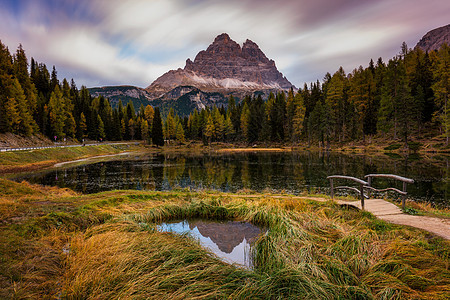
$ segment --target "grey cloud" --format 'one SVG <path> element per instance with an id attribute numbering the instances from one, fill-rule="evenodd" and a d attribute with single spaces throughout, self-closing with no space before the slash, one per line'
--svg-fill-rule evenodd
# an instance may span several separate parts
<path id="1" fill-rule="evenodd" d="M 145 86 L 169 69 L 183 67 L 185 59 L 194 58 L 198 51 L 205 49 L 219 33 L 226 32 L 240 44 L 248 38 L 256 42 L 268 57 L 275 60 L 281 72 L 298 87 L 304 83 L 321 79 L 326 72 L 334 73 L 341 64 L 347 72 L 380 56 L 386 61 L 397 53 L 402 41 L 406 41 L 411 47 L 429 30 L 447 24 L 450 11 L 450 2 L 437 0 L 358 0 L 318 0 L 314 1 L 298 0 L 273 1 L 269 0 L 98 0 L 32 1 L 23 1 L 19 17 L 0 10 L 0 37 L 13 50 L 21 41 L 29 57 L 33 56 L 48 64 L 55 64 L 62 74 L 73 77 L 77 83 L 89 85 L 124 83 Z"/>

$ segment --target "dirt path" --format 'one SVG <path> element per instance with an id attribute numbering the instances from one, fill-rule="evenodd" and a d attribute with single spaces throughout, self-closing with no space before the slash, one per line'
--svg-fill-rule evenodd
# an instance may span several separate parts
<path id="1" fill-rule="evenodd" d="M 45 149 L 52 148 L 64 148 L 77 147 L 81 147 L 84 145 L 82 144 L 67 144 L 57 143 L 59 144 L 55 144 L 44 146 L 23 147 L 14 147 L 0 148 L 0 152 L 22 151 L 33 150 Z M 83 146 L 91 146 L 108 145 L 112 145 L 131 144 L 135 142 L 110 142 L 112 143 L 106 142 L 101 143 L 86 144 Z"/>
<path id="2" fill-rule="evenodd" d="M 81 162 L 98 159 L 99 158 L 111 157 L 124 155 L 128 155 L 134 153 L 132 152 L 122 152 L 124 153 L 112 154 L 104 155 L 89 157 L 81 159 L 76 160 L 68 161 L 63 162 L 54 164 L 54 167 L 60 167 L 64 165 L 69 164 Z"/>
<path id="3" fill-rule="evenodd" d="M 450 220 L 423 216 L 416 216 L 405 214 L 394 204 L 381 199 L 369 199 L 365 201 L 365 210 L 370 212 L 378 218 L 391 223 L 419 228 L 427 231 L 449 240 L 450 240 Z M 348 202 L 338 200 L 338 204 L 351 205 L 361 209 L 361 205 L 360 201 Z"/>

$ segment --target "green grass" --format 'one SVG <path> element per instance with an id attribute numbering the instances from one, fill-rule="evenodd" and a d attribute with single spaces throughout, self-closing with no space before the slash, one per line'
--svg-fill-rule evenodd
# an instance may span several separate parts
<path id="1" fill-rule="evenodd" d="M 31 170 L 53 165 L 58 162 L 68 161 L 95 156 L 110 154 L 117 154 L 124 151 L 133 151 L 141 149 L 140 146 L 128 145 L 99 145 L 97 146 L 93 146 L 61 148 L 55 148 L 32 150 L 22 151 L 4 152 L 0 153 L 0 172 L 8 172 L 24 170 Z"/>
<path id="2" fill-rule="evenodd" d="M 216 193 L 116 191 L 87 195 L 77 195 L 71 191 L 0 180 L 0 187 L 10 192 L 0 195 L 0 203 L 5 211 L 15 205 L 18 209 L 0 217 L 0 298 L 129 299 L 355 299 L 447 299 L 450 295 L 450 242 L 424 232 L 387 223 L 366 212 L 343 208 L 333 203 L 264 194 L 257 195 Z M 224 263 L 188 235 L 179 235 L 156 231 L 156 224 L 162 221 L 186 219 L 243 220 L 267 228 L 268 232 L 259 239 L 254 248 L 255 265 L 252 271 Z"/>

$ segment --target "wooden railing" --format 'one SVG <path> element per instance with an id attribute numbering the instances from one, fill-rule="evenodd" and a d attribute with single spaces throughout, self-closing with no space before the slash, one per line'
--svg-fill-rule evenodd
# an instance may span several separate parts
<path id="1" fill-rule="evenodd" d="M 364 189 L 378 192 L 393 191 L 398 193 L 402 195 L 402 209 L 405 209 L 405 203 L 407 194 L 406 187 L 407 183 L 414 183 L 414 180 L 396 175 L 388 174 L 369 174 L 364 177 L 367 178 L 367 182 L 363 180 L 351 176 L 335 175 L 329 176 L 326 178 L 330 180 L 330 186 L 331 190 L 330 192 L 332 200 L 334 197 L 334 189 L 347 189 L 355 191 L 360 195 L 362 209 L 364 210 L 364 199 L 369 197 L 364 194 Z M 403 187 L 402 191 L 398 189 L 394 188 L 377 189 L 372 186 L 372 178 L 385 178 L 397 180 L 403 182 Z M 334 179 L 339 179 L 350 180 L 355 182 L 359 184 L 359 189 L 355 187 L 345 186 L 340 186 L 334 187 Z"/>
<path id="2" fill-rule="evenodd" d="M 348 189 L 353 190 L 359 193 L 360 194 L 361 204 L 362 209 L 364 210 L 364 200 L 367 196 L 364 195 L 364 186 L 368 186 L 368 182 L 365 181 L 354 177 L 339 175 L 333 175 L 326 178 L 330 180 L 331 193 L 331 197 L 333 200 L 334 196 L 334 189 Z M 344 186 L 340 186 L 334 187 L 334 183 L 333 180 L 336 179 L 341 179 L 350 180 L 355 182 L 359 184 L 359 189 L 358 189 L 354 187 Z"/>
<path id="3" fill-rule="evenodd" d="M 401 176 L 389 174 L 371 174 L 364 176 L 366 177 L 368 181 L 368 185 L 364 187 L 369 190 L 372 190 L 378 192 L 390 191 L 394 191 L 402 195 L 402 207 L 403 211 L 405 209 L 405 205 L 407 193 L 406 187 L 408 182 L 409 183 L 414 183 L 413 179 L 406 178 Z M 377 189 L 372 187 L 372 178 L 385 178 L 392 179 L 400 181 L 402 181 L 403 185 L 402 191 L 398 190 L 399 189 L 393 188 Z"/>

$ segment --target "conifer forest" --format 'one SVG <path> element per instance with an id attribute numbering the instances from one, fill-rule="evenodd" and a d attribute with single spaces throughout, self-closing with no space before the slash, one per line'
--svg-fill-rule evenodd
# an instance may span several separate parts
<path id="1" fill-rule="evenodd" d="M 150 106 L 135 108 L 131 102 L 113 108 L 108 99 L 102 96 L 92 97 L 85 86 L 78 89 L 74 80 L 58 79 L 56 67 L 50 71 L 44 63 L 37 62 L 32 57 L 29 62 L 21 44 L 13 55 L 6 46 L 0 42 L 0 133 L 12 133 L 27 136 L 40 133 L 58 142 L 64 138 L 102 140 L 144 140 L 157 145 L 163 145 L 165 140 L 169 142 L 184 142 L 190 140 L 202 140 L 205 144 L 213 142 L 282 143 L 291 145 L 306 144 L 318 144 L 325 147 L 333 143 L 343 144 L 354 141 L 364 141 L 369 138 L 378 137 L 400 141 L 406 145 L 416 139 L 441 136 L 448 142 L 450 123 L 449 93 L 450 48 L 445 44 L 437 51 L 426 53 L 419 49 L 409 49 L 404 42 L 398 54 L 385 63 L 380 57 L 375 63 L 372 59 L 366 67 L 361 66 L 347 74 L 342 67 L 332 74 L 328 72 L 322 80 L 286 92 L 270 93 L 268 99 L 263 99 L 261 95 L 236 99 L 230 95 L 227 107 L 207 107 L 183 117 L 178 116 L 172 109 L 164 114 L 156 107 Z"/>

